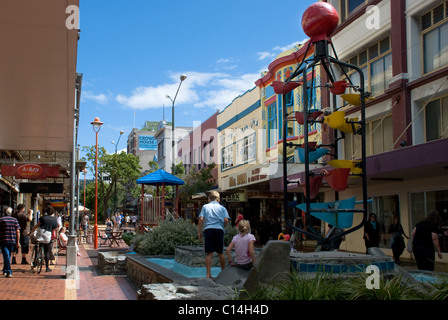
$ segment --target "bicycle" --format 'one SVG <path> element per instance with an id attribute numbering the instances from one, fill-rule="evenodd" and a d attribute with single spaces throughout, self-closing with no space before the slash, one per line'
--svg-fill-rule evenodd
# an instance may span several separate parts
<path id="1" fill-rule="evenodd" d="M 42 267 L 44 263 L 44 252 L 43 245 L 33 237 L 31 242 L 35 245 L 34 246 L 31 257 L 31 270 L 33 273 L 35 268 L 38 274 L 40 274 Z"/>

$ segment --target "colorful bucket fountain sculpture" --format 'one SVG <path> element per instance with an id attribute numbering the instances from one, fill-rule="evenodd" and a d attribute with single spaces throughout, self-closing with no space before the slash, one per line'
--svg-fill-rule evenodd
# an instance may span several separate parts
<path id="1" fill-rule="evenodd" d="M 350 175 L 350 169 L 346 168 L 342 168 L 336 169 L 330 171 L 324 170 L 322 173 L 309 177 L 310 188 L 310 194 L 309 199 L 314 199 L 317 197 L 319 190 L 323 184 L 323 179 L 334 191 L 344 191 L 347 187 L 348 183 L 348 179 Z M 306 185 L 306 181 L 300 183 L 305 197 L 308 198 Z"/>
<path id="2" fill-rule="evenodd" d="M 287 153 L 287 146 L 291 148 L 291 144 L 286 144 L 287 130 L 287 121 L 297 121 L 298 125 L 303 125 L 304 141 L 303 145 L 294 145 L 298 150 L 299 159 L 304 165 L 306 178 L 299 182 L 305 196 L 305 203 L 298 204 L 294 203 L 296 208 L 302 210 L 302 214 L 310 215 L 345 231 L 334 237 L 340 237 L 355 231 L 362 227 L 367 219 L 367 182 L 365 166 L 366 160 L 365 104 L 369 99 L 370 94 L 365 91 L 364 73 L 359 67 L 337 59 L 335 50 L 331 38 L 339 23 L 339 16 L 337 10 L 330 4 L 326 2 L 316 2 L 307 8 L 302 17 L 302 26 L 305 33 L 310 39 L 307 50 L 313 45 L 314 49 L 312 58 L 306 59 L 306 52 L 303 60 L 284 82 L 274 81 L 273 85 L 275 93 L 284 95 L 302 84 L 306 83 L 307 87 L 326 91 L 330 94 L 339 96 L 354 106 L 359 106 L 360 118 L 347 118 L 345 111 L 337 110 L 335 105 L 329 105 L 327 109 L 332 109 L 331 113 L 324 114 L 313 105 L 313 99 L 309 99 L 307 91 L 303 89 L 303 97 L 302 112 L 288 113 L 286 106 L 283 107 L 283 153 Z M 326 162 L 335 169 L 318 171 L 310 169 L 310 163 L 316 162 L 320 158 L 330 153 L 331 147 L 317 147 L 315 142 L 308 142 L 309 126 L 320 123 L 335 130 L 335 142 L 345 138 L 345 133 L 361 134 L 361 160 L 342 160 L 336 159 Z M 324 181 L 336 192 L 345 191 L 348 185 L 348 178 L 353 175 L 361 177 L 362 194 L 363 200 L 357 202 L 355 197 L 330 202 L 318 203 L 311 203 L 317 196 Z M 333 240 L 325 238 L 317 230 L 302 228 L 294 226 L 286 219 L 289 226 L 293 229 L 306 235 L 313 239 L 318 240 L 318 245 L 326 246 Z M 341 69 L 350 68 L 358 75 L 359 86 L 354 86 L 350 75 L 345 74 L 345 79 L 341 80 L 335 79 L 334 65 Z M 323 86 L 315 85 L 311 77 L 311 84 L 307 76 L 309 72 L 322 72 L 322 69 L 326 74 L 327 85 Z M 288 182 L 287 171 L 288 161 L 283 161 L 284 201 L 285 208 L 289 207 L 288 202 Z M 363 213 L 363 217 L 358 225 L 353 226 L 353 216 L 355 212 Z M 355 209 L 355 204 L 362 204 L 363 209 Z M 319 65 L 324 67 L 319 71 L 314 70 Z M 330 52 L 335 55 L 330 57 Z M 349 87 L 351 92 L 346 92 Z"/>
<path id="3" fill-rule="evenodd" d="M 316 161 L 320 158 L 325 155 L 329 152 L 329 150 L 325 148 L 316 148 L 315 150 L 311 151 L 308 152 L 309 163 L 310 162 L 311 163 Z M 306 160 L 305 155 L 305 149 L 303 148 L 298 148 L 299 158 L 300 162 L 305 163 Z"/>
<path id="4" fill-rule="evenodd" d="M 353 223 L 353 211 L 345 212 L 341 212 L 333 211 L 331 210 L 346 209 L 354 209 L 355 203 L 356 205 L 355 196 L 347 199 L 333 202 L 315 203 L 311 203 L 310 210 L 322 210 L 321 212 L 317 211 L 311 211 L 310 213 L 311 215 L 336 227 L 342 229 L 350 228 Z M 303 211 L 307 211 L 306 205 L 304 202 L 296 207 Z"/>

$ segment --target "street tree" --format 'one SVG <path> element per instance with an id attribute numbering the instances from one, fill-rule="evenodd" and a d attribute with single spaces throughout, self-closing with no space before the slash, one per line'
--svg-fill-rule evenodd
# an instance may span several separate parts
<path id="1" fill-rule="evenodd" d="M 138 196 L 138 189 L 136 181 L 141 175 L 141 168 L 138 157 L 131 154 L 127 154 L 123 152 L 116 154 L 107 154 L 105 147 L 98 147 L 98 212 L 102 212 L 103 218 L 108 216 L 108 209 L 115 207 L 114 198 L 115 190 L 118 190 L 123 196 L 124 192 L 130 193 L 134 196 Z M 84 160 L 88 162 L 88 169 L 94 176 L 95 172 L 95 146 L 87 147 L 82 147 L 86 154 Z M 93 189 L 93 193 L 95 188 L 87 188 L 88 192 Z M 86 200 L 92 197 L 86 196 Z"/>

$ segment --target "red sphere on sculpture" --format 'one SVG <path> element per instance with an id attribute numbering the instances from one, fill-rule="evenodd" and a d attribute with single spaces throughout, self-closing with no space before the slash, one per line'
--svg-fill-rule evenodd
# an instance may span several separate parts
<path id="1" fill-rule="evenodd" d="M 321 39 L 330 37 L 338 25 L 339 21 L 339 16 L 337 11 L 331 4 L 324 2 L 317 2 L 308 7 L 304 13 L 302 19 L 302 26 L 305 33 L 307 35 L 312 39 L 316 39 L 317 38 Z"/>

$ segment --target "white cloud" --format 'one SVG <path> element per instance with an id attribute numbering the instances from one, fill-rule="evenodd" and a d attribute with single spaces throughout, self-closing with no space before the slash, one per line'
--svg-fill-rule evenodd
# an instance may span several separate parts
<path id="1" fill-rule="evenodd" d="M 83 91 L 81 95 L 81 97 L 84 101 L 84 99 L 91 100 L 95 101 L 95 102 L 103 105 L 108 103 L 109 101 L 109 100 L 105 94 L 99 94 L 95 95 L 95 94 L 89 91 Z"/>
<path id="2" fill-rule="evenodd" d="M 225 58 L 221 58 L 216 61 L 217 64 L 226 63 L 230 63 L 231 61 L 231 59 Z"/>
<path id="3" fill-rule="evenodd" d="M 258 52 L 258 60 L 273 59 L 279 54 L 287 50 L 294 48 L 294 47 L 305 43 L 308 39 L 305 39 L 301 41 L 297 41 L 287 45 L 283 46 L 276 46 L 271 49 L 271 51 L 266 51 Z"/>
<path id="4" fill-rule="evenodd" d="M 255 81 L 259 78 L 259 74 L 245 74 L 237 76 L 231 75 L 227 73 L 215 72 L 206 73 L 202 72 L 191 71 L 186 73 L 187 79 L 183 82 L 176 99 L 176 106 L 187 106 L 199 108 L 207 107 L 214 108 L 224 108 L 229 104 L 239 95 L 251 89 L 255 86 Z M 173 99 L 179 85 L 179 77 L 180 73 L 170 73 L 169 77 L 173 83 L 164 84 L 154 87 L 139 87 L 132 91 L 131 95 L 117 95 L 116 100 L 121 104 L 128 107 L 142 110 L 161 107 L 163 104 L 170 105 L 171 101 L 165 97 L 169 94 Z"/>
<path id="5" fill-rule="evenodd" d="M 259 56 L 258 59 L 259 60 L 272 59 L 274 56 L 275 58 L 275 53 L 264 51 L 262 52 L 257 52 L 258 56 Z"/>
<path id="6" fill-rule="evenodd" d="M 162 107 L 160 106 L 171 104 L 170 100 L 165 96 L 168 95 L 173 99 L 179 85 L 177 82 L 172 84 L 165 84 L 154 87 L 139 87 L 133 90 L 131 94 L 128 96 L 120 94 L 116 96 L 116 101 L 125 106 L 132 108 L 141 110 Z M 196 95 L 184 86 L 177 96 L 176 101 L 179 104 L 197 100 Z"/>

